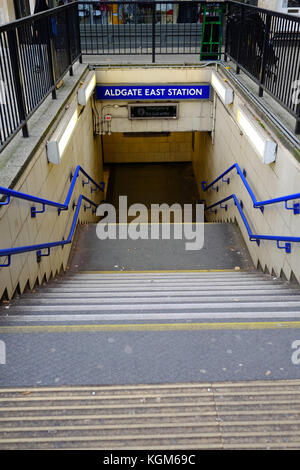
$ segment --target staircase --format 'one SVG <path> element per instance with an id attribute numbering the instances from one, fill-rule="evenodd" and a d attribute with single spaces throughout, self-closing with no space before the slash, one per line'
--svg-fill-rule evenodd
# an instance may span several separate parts
<path id="1" fill-rule="evenodd" d="M 77 273 L 59 278 L 39 288 L 33 293 L 28 293 L 4 307 L 5 315 L 1 317 L 6 323 L 31 322 L 121 322 L 136 322 L 155 321 L 159 323 L 163 321 L 211 321 L 233 319 L 244 321 L 250 318 L 298 318 L 300 314 L 300 291 L 298 287 L 292 288 L 286 283 L 269 275 L 256 272 L 228 271 L 221 272 L 187 272 L 143 272 Z"/>
<path id="2" fill-rule="evenodd" d="M 250 264 L 236 228 L 230 224 L 206 224 L 206 242 L 197 259 L 193 253 L 187 254 L 173 241 L 157 241 L 148 252 L 134 241 L 126 240 L 115 244 L 97 240 L 94 226 L 80 227 L 68 273 L 0 306 L 0 337 L 5 343 L 7 351 L 7 364 L 3 366 L 0 380 L 0 449 L 154 449 L 299 449 L 299 390 L 298 369 L 291 361 L 291 345 L 296 338 L 300 327 L 300 288 L 255 270 Z M 162 269 L 171 259 L 179 266 L 178 270 Z M 154 270 L 136 269 L 148 263 L 158 269 Z M 185 263 L 193 266 L 199 264 L 202 269 L 186 269 Z M 218 259 L 218 269 L 211 269 Z"/>
<path id="3" fill-rule="evenodd" d="M 204 224 L 204 247 L 198 252 L 186 251 L 182 240 L 98 240 L 94 224 L 78 226 L 67 273 L 0 305 L 0 341 L 7 358 L 0 365 L 0 449 L 237 449 L 299 449 L 300 409 L 300 380 L 296 339 L 300 326 L 300 287 L 255 270 L 236 224 Z M 297 362 L 291 360 L 293 352 Z M 140 183 L 143 193 L 145 183 Z"/>

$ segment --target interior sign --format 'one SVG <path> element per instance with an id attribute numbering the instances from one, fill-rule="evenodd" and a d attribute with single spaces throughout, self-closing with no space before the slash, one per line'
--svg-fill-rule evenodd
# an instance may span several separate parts
<path id="1" fill-rule="evenodd" d="M 96 98 L 99 100 L 158 100 L 171 100 L 173 99 L 178 100 L 199 99 L 208 100 L 210 97 L 210 84 L 198 84 L 196 85 L 146 85 L 140 86 L 136 85 L 116 86 L 105 86 L 97 85 L 96 90 Z"/>
<path id="2" fill-rule="evenodd" d="M 129 119 L 178 119 L 178 104 L 163 103 L 157 104 L 153 104 L 146 103 L 142 104 L 128 104 L 129 115 Z"/>

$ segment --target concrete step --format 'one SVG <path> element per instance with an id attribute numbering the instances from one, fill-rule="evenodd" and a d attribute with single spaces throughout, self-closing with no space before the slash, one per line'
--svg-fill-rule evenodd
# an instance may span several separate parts
<path id="1" fill-rule="evenodd" d="M 245 285 L 249 286 L 264 285 L 283 285 L 280 281 L 265 280 L 257 279 L 259 280 L 252 279 L 238 280 L 203 280 L 199 281 L 195 280 L 177 281 L 168 280 L 164 281 L 158 280 L 141 281 L 137 280 L 115 281 L 112 280 L 108 281 L 94 281 L 82 279 L 77 281 L 66 281 L 62 283 L 53 284 L 56 288 L 60 286 L 65 287 L 72 287 L 75 289 L 78 287 L 88 286 L 92 287 L 113 288 L 126 287 L 124 288 L 138 287 L 136 288 L 153 286 L 176 287 L 187 287 L 192 286 L 196 287 L 205 286 L 224 286 L 229 285 L 234 286 Z"/>
<path id="2" fill-rule="evenodd" d="M 135 270 L 127 271 L 123 270 L 109 271 L 97 271 L 67 272 L 63 276 L 59 276 L 55 279 L 58 281 L 82 279 L 83 278 L 93 280 L 105 280 L 115 279 L 127 280 L 125 279 L 133 280 L 137 278 L 149 280 L 150 279 L 178 279 L 183 278 L 194 279 L 192 278 L 200 279 L 221 278 L 219 279 L 234 278 L 234 279 L 241 278 L 258 278 L 266 280 L 272 280 L 281 279 L 259 271 L 245 270 L 237 269 L 233 270 L 207 270 L 193 271 L 175 270 L 166 271 L 162 270 L 154 271 L 141 271 Z"/>
<path id="3" fill-rule="evenodd" d="M 57 286 L 51 288 L 46 285 L 23 295 L 30 297 L 33 291 L 37 295 L 56 296 L 62 293 L 73 295 L 81 295 L 87 293 L 102 296 L 107 295 L 107 292 L 113 292 L 113 296 L 148 295 L 152 295 L 152 293 L 156 295 L 172 293 L 172 294 L 182 292 L 184 294 L 189 293 L 193 294 L 194 293 L 198 294 L 210 292 L 216 292 L 216 285 L 206 285 L 184 287 L 184 290 L 180 290 L 181 286 L 177 289 L 171 289 L 168 287 L 154 287 L 150 286 L 142 287 L 135 287 L 134 291 L 130 291 L 127 287 L 115 289 L 113 288 L 85 287 L 71 287 Z M 246 284 L 234 286 L 230 284 L 218 286 L 217 292 L 221 294 L 228 292 L 233 294 L 238 293 L 253 293 L 254 289 L 256 294 L 272 292 L 277 293 L 282 293 L 282 292 L 299 294 L 299 289 L 289 289 L 276 284 L 264 285 L 266 284 L 256 285 L 252 288 Z"/>
<path id="4" fill-rule="evenodd" d="M 95 282 L 122 281 L 122 282 L 140 280 L 145 281 L 154 280 L 158 282 L 160 281 L 172 279 L 173 280 L 206 280 L 204 279 L 213 280 L 221 279 L 219 280 L 234 279 L 236 280 L 243 279 L 277 280 L 267 275 L 262 275 L 259 273 L 233 272 L 215 273 L 208 272 L 206 273 L 173 273 L 165 274 L 151 273 L 147 274 L 139 273 L 134 273 L 130 274 L 121 272 L 117 274 L 84 274 L 69 276 L 67 275 L 56 281 L 76 281 L 84 279 Z"/>
<path id="5" fill-rule="evenodd" d="M 175 279 L 186 278 L 195 278 L 203 279 L 212 277 L 213 278 L 219 278 L 223 279 L 228 278 L 250 277 L 255 278 L 270 278 L 270 276 L 259 272 L 237 271 L 230 270 L 228 271 L 178 271 L 180 272 L 172 271 L 168 272 L 160 271 L 138 271 L 104 272 L 84 272 L 76 274 L 68 274 L 58 279 L 65 280 L 74 280 L 83 278 L 90 279 L 123 279 L 121 280 L 138 278 L 139 279 L 165 279 L 171 278 Z"/>
<path id="6" fill-rule="evenodd" d="M 92 304 L 85 310 L 98 311 L 121 311 L 126 310 L 131 311 L 138 310 L 136 311 L 170 310 L 209 310 L 217 308 L 221 309 L 225 308 L 230 309 L 249 309 L 258 307 L 267 309 L 282 308 L 299 308 L 300 314 L 300 302 L 296 300 L 286 300 L 272 299 L 267 301 L 254 299 L 250 297 L 249 301 L 233 302 L 230 299 L 226 302 L 222 299 L 204 302 L 200 301 L 185 301 L 174 304 L 168 299 L 163 298 L 163 302 L 155 301 L 154 303 L 152 298 L 149 303 L 143 303 L 140 299 L 136 304 L 125 305 L 121 303 L 117 303 L 116 305 L 104 304 L 103 301 L 92 300 Z M 50 299 L 46 299 L 45 305 L 30 305 L 25 301 L 21 303 L 19 302 L 14 306 L 14 310 L 28 310 L 32 307 L 32 311 L 51 310 L 63 311 L 68 310 L 83 310 L 85 305 L 89 303 L 89 299 L 82 299 L 76 304 L 69 300 L 59 299 L 55 300 L 53 305 Z"/>
<path id="7" fill-rule="evenodd" d="M 116 279 L 124 280 L 145 279 L 145 280 L 154 279 L 158 280 L 163 279 L 224 279 L 253 278 L 257 279 L 258 278 L 266 280 L 269 279 L 275 279 L 272 276 L 258 272 L 235 270 L 237 271 L 203 271 L 199 272 L 195 271 L 191 272 L 175 271 L 163 272 L 165 271 L 155 271 L 151 272 L 145 271 L 131 271 L 101 272 L 84 272 L 76 274 L 67 274 L 62 277 L 58 277 L 57 279 L 62 281 L 67 280 L 87 279 L 92 280 L 118 280 Z"/>
<path id="8" fill-rule="evenodd" d="M 123 284 L 125 285 L 129 284 L 133 285 L 144 284 L 157 284 L 174 283 L 172 284 L 190 283 L 199 284 L 206 283 L 206 284 L 215 282 L 220 283 L 225 282 L 223 283 L 233 282 L 231 283 L 248 282 L 267 282 L 265 283 L 281 282 L 280 280 L 272 279 L 264 279 L 260 277 L 231 277 L 223 278 L 219 277 L 209 278 L 171 278 L 173 277 L 165 278 L 147 278 L 149 279 L 135 277 L 137 278 L 126 279 L 116 278 L 105 279 L 101 278 L 97 279 L 91 279 L 84 277 L 74 279 L 65 279 L 61 281 L 56 281 L 56 283 L 62 283 L 65 285 L 73 284 L 75 285 L 79 285 L 83 283 L 87 284 L 96 285 L 106 285 L 115 284 L 119 285 Z"/>
<path id="9" fill-rule="evenodd" d="M 200 297 L 201 299 L 210 295 L 214 297 L 226 297 L 253 296 L 255 293 L 255 297 L 270 296 L 276 296 L 280 297 L 285 296 L 299 296 L 299 289 L 293 289 L 277 288 L 272 286 L 271 288 L 253 289 L 241 288 L 237 290 L 228 288 L 220 288 L 217 292 L 212 288 L 189 290 L 172 290 L 146 291 L 138 291 L 122 292 L 116 291 L 113 295 L 115 299 L 125 299 L 145 297 L 150 297 L 154 299 L 161 296 L 177 298 L 188 294 L 189 298 Z M 56 299 L 63 294 L 63 299 L 82 299 L 82 293 L 88 293 L 89 300 L 97 298 L 101 300 L 107 298 L 108 292 L 91 289 L 87 291 L 83 288 L 78 290 L 66 289 L 61 289 L 53 289 L 46 292 L 45 290 L 37 290 L 34 296 L 34 299 Z M 33 298 L 32 293 L 28 293 L 11 303 Z"/>
<path id="10" fill-rule="evenodd" d="M 209 296 L 200 296 L 196 294 L 187 296 L 174 295 L 172 292 L 170 295 L 159 296 L 129 297 L 119 297 L 115 298 L 111 297 L 77 298 L 68 297 L 44 298 L 40 295 L 37 299 L 34 295 L 31 299 L 25 298 L 20 298 L 15 305 L 26 306 L 32 305 L 49 306 L 54 305 L 61 306 L 65 305 L 69 306 L 76 305 L 88 306 L 93 305 L 101 305 L 105 309 L 112 304 L 119 306 L 122 304 L 129 304 L 132 306 L 136 304 L 138 308 L 142 304 L 147 304 L 147 309 L 150 303 L 156 305 L 160 304 L 159 309 L 164 304 L 179 303 L 183 304 L 187 309 L 192 304 L 194 309 L 199 307 L 195 305 L 198 302 L 205 303 L 207 309 L 209 304 L 219 304 L 226 305 L 225 303 L 239 302 L 244 304 L 249 303 L 252 305 L 269 302 L 273 304 L 275 301 L 278 306 L 283 304 L 287 306 L 291 303 L 295 306 L 297 302 L 300 308 L 300 295 L 268 295 L 256 296 L 254 290 L 251 295 L 229 296 L 225 296 L 219 293 Z"/>
<path id="11" fill-rule="evenodd" d="M 286 283 L 269 275 L 254 272 L 190 273 L 140 273 L 134 272 L 111 274 L 93 273 L 71 276 L 52 282 L 6 304 L 1 309 L 1 323 L 10 322 L 68 322 L 113 322 L 178 321 L 227 320 L 237 318 L 247 320 L 254 318 L 271 318 L 296 319 L 300 318 L 300 289 L 290 286 Z"/>
<path id="12" fill-rule="evenodd" d="M 28 310 L 13 311 L 8 315 L 0 317 L 0 324 L 8 325 L 11 323 L 16 323 L 20 325 L 24 323 L 47 323 L 52 324 L 65 322 L 66 324 L 75 323 L 98 323 L 105 324 L 109 322 L 114 322 L 118 324 L 129 322 L 139 322 L 139 324 L 146 322 L 156 322 L 160 324 L 167 322 L 184 322 L 209 321 L 213 322 L 218 321 L 225 321 L 238 319 L 245 321 L 271 319 L 278 319 L 278 328 L 282 327 L 280 322 L 293 319 L 299 321 L 300 315 L 299 309 L 286 308 L 271 310 L 262 309 L 238 310 L 227 309 L 199 312 L 188 312 L 184 310 L 180 312 L 146 312 L 142 313 L 138 312 L 132 313 L 125 312 L 119 313 L 96 313 L 91 310 L 83 309 L 61 310 L 59 314 L 53 314 L 54 309 L 50 310 L 34 311 L 32 308 Z M 25 314 L 26 311 L 30 313 Z"/>

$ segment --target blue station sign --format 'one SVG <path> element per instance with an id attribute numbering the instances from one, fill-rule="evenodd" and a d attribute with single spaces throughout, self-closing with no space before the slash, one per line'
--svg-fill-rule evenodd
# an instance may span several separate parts
<path id="1" fill-rule="evenodd" d="M 112 86 L 108 85 L 104 86 L 100 85 L 96 85 L 96 99 L 99 100 L 200 100 L 198 99 L 207 100 L 210 98 L 210 84 L 196 84 L 194 85 L 138 85 Z"/>

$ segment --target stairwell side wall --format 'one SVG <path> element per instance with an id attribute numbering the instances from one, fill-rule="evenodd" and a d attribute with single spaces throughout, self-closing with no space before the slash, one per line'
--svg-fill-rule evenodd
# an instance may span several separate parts
<path id="1" fill-rule="evenodd" d="M 77 165 L 81 165 L 90 176 L 98 182 L 102 179 L 102 162 L 100 136 L 94 136 L 93 127 L 92 105 L 90 99 L 87 106 L 83 108 L 75 129 L 64 153 L 60 165 L 55 165 L 48 162 L 46 150 L 46 143 L 57 125 L 52 126 L 40 142 L 33 157 L 14 187 L 15 190 L 59 202 L 64 202 L 70 186 L 70 175 L 75 169 Z M 78 178 L 68 211 L 62 211 L 59 216 L 57 209 L 47 206 L 44 214 L 37 214 L 35 218 L 31 218 L 30 209 L 33 203 L 13 198 L 8 206 L 3 206 L 0 210 L 0 248 L 6 248 L 58 241 L 68 236 L 74 215 L 72 204 L 77 201 L 79 195 L 83 194 L 98 204 L 102 196 L 99 191 L 91 193 L 91 185 L 82 186 L 83 175 Z M 15 292 L 22 293 L 26 287 L 33 288 L 36 283 L 41 284 L 44 280 L 48 280 L 62 270 L 66 270 L 71 248 L 70 244 L 63 247 L 52 248 L 49 257 L 42 257 L 41 263 L 37 263 L 36 252 L 13 255 L 11 259 L 11 266 L 0 268 L 0 297 L 11 299 Z M 96 218 L 90 209 L 86 211 L 82 207 L 79 217 L 79 223 L 95 222 Z M 73 93 L 69 100 L 68 105 L 77 102 L 77 93 Z M 56 124 L 65 111 L 64 108 L 57 116 Z M 38 209 L 43 209 L 35 204 Z"/>
<path id="2" fill-rule="evenodd" d="M 201 181 L 211 182 L 234 163 L 238 163 L 247 173 L 247 179 L 258 201 L 265 200 L 295 193 L 300 191 L 300 165 L 294 155 L 292 150 L 288 149 L 278 131 L 269 125 L 242 96 L 237 89 L 234 89 L 234 103 L 226 108 L 220 100 L 216 98 L 214 134 L 196 132 L 195 141 L 195 150 L 193 154 L 193 164 L 199 190 L 202 198 L 206 200 L 206 204 L 210 205 L 234 193 L 244 203 L 244 211 L 254 234 L 271 235 L 300 236 L 300 215 L 294 215 L 293 210 L 286 210 L 283 202 L 265 207 L 264 214 L 258 209 L 253 208 L 252 200 L 235 170 L 228 174 L 230 181 L 229 185 L 223 182 L 218 183 L 218 193 L 214 190 L 202 191 Z M 247 232 L 233 200 L 228 202 L 228 210 L 217 208 L 217 214 L 206 212 L 206 219 L 211 222 L 228 222 L 236 221 L 240 228 L 255 266 L 260 266 L 263 270 L 288 279 L 295 278 L 300 282 L 300 243 L 293 243 L 290 254 L 286 253 L 284 249 L 278 249 L 275 241 L 261 241 L 259 248 L 255 242 L 250 242 Z M 268 166 L 262 162 L 247 139 L 242 133 L 236 121 L 237 107 L 245 104 L 249 111 L 260 120 L 278 146 L 276 161 Z M 288 205 L 293 205 L 291 200 Z"/>

